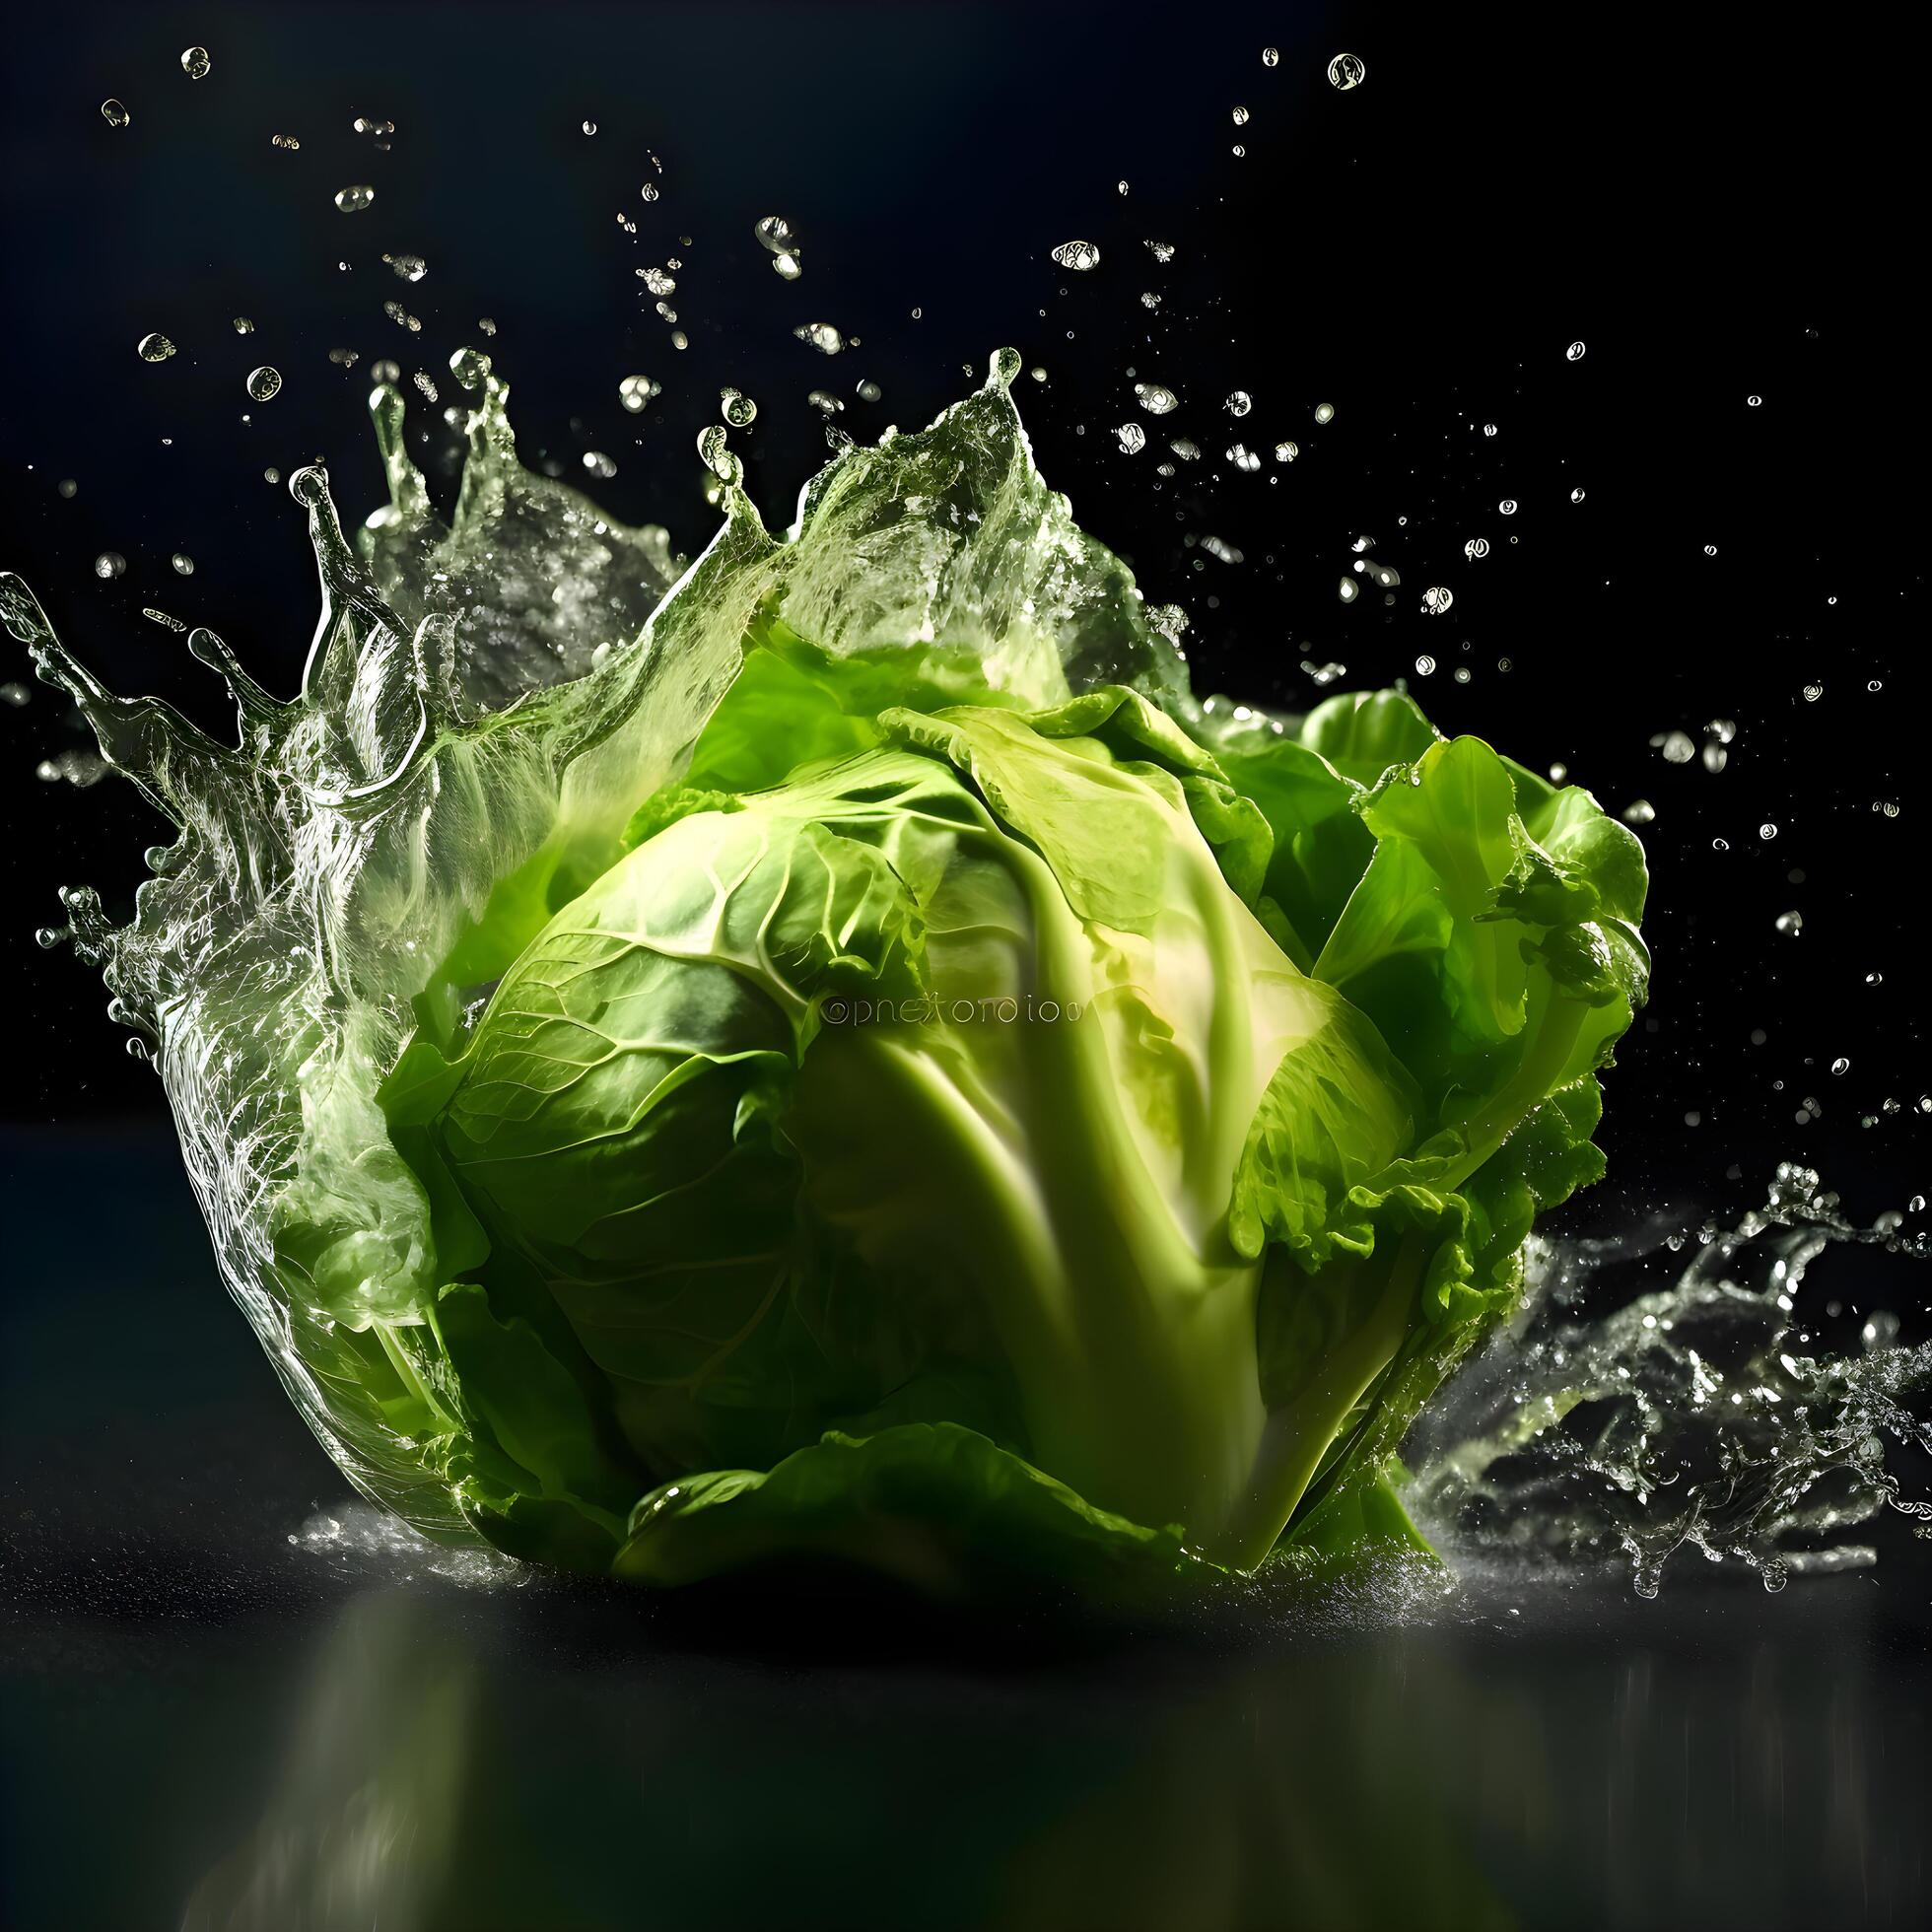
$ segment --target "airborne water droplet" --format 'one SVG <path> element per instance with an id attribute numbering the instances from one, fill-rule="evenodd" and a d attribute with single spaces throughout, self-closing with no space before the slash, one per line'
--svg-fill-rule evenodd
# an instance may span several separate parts
<path id="1" fill-rule="evenodd" d="M 1314 421 L 1319 425 L 1326 425 L 1334 420 L 1335 412 L 1334 405 L 1327 403 L 1322 403 L 1314 409 Z"/>
<path id="2" fill-rule="evenodd" d="M 123 575 L 126 569 L 126 559 L 118 553 L 107 551 L 98 555 L 94 563 L 95 576 L 104 581 L 116 579 Z"/>
<path id="3" fill-rule="evenodd" d="M 141 338 L 137 345 L 137 353 L 142 360 L 151 363 L 161 363 L 176 354 L 175 346 L 171 339 L 161 333 L 149 333 Z"/>
<path id="4" fill-rule="evenodd" d="M 748 427 L 756 418 L 757 408 L 756 402 L 731 386 L 721 389 L 721 415 L 727 426 L 740 429 Z"/>
<path id="5" fill-rule="evenodd" d="M 128 110 L 120 101 L 112 97 L 102 103 L 100 110 L 108 127 L 116 129 L 124 128 L 130 123 L 131 117 Z"/>
<path id="6" fill-rule="evenodd" d="M 1361 85 L 1365 79 L 1365 63 L 1360 57 L 1351 53 L 1341 53 L 1332 58 L 1327 70 L 1329 81 L 1340 91 L 1349 91 Z"/>
<path id="7" fill-rule="evenodd" d="M 645 410 L 653 398 L 661 392 L 660 384 L 646 376 L 634 375 L 623 379 L 619 385 L 620 402 L 627 412 L 635 414 Z"/>
<path id="8" fill-rule="evenodd" d="M 835 326 L 822 322 L 810 322 L 795 327 L 793 331 L 795 338 L 805 342 L 821 353 L 829 356 L 839 353 L 844 346 L 843 339 Z"/>
<path id="9" fill-rule="evenodd" d="M 1096 266 L 1100 258 L 1100 250 L 1097 244 L 1076 238 L 1052 249 L 1052 260 L 1072 272 L 1086 272 Z"/>
<path id="10" fill-rule="evenodd" d="M 1273 69 L 1278 65 L 1279 57 L 1278 50 L 1271 45 L 1263 48 L 1261 56 L 1262 62 L 1265 67 Z"/>
<path id="11" fill-rule="evenodd" d="M 584 468 L 595 477 L 608 480 L 617 474 L 617 465 L 613 458 L 603 452 L 593 449 L 585 452 L 582 458 Z"/>
<path id="12" fill-rule="evenodd" d="M 1231 118 L 1234 125 L 1238 127 L 1247 124 L 1250 118 L 1249 110 L 1245 105 L 1237 104 L 1231 108 Z"/>
<path id="13" fill-rule="evenodd" d="M 185 577 L 193 574 L 195 569 L 194 560 L 184 552 L 175 552 L 171 559 L 172 569 L 178 574 Z"/>
<path id="14" fill-rule="evenodd" d="M 1573 340 L 1565 351 L 1567 361 L 1574 362 L 1581 360 L 1586 352 L 1586 348 L 1584 342 L 1580 340 Z"/>
<path id="15" fill-rule="evenodd" d="M 772 254 L 794 252 L 797 245 L 797 238 L 788 219 L 781 215 L 769 215 L 759 220 L 754 226 L 754 238 Z"/>
<path id="16" fill-rule="evenodd" d="M 203 78 L 211 71 L 212 63 L 211 58 L 206 48 L 196 45 L 184 49 L 180 56 L 180 64 L 185 74 L 193 81 Z"/>
<path id="17" fill-rule="evenodd" d="M 337 191 L 333 197 L 336 208 L 345 213 L 365 212 L 372 206 L 375 198 L 375 188 L 367 184 L 352 184 Z"/>
<path id="18" fill-rule="evenodd" d="M 772 267 L 781 278 L 788 281 L 796 281 L 802 273 L 801 261 L 795 252 L 779 252 L 772 257 Z"/>
<path id="19" fill-rule="evenodd" d="M 247 394 L 255 401 L 264 402 L 276 396 L 282 387 L 282 378 L 279 372 L 271 366 L 263 365 L 256 368 L 247 377 L 245 385 Z"/>
<path id="20" fill-rule="evenodd" d="M 586 137 L 594 137 L 597 132 L 597 123 L 593 120 L 586 118 L 581 124 L 583 134 Z"/>
<path id="21" fill-rule="evenodd" d="M 1158 383 L 1136 383 L 1134 392 L 1140 407 L 1148 414 L 1157 416 L 1169 413 L 1178 406 L 1178 399 L 1173 391 Z"/>
<path id="22" fill-rule="evenodd" d="M 1227 413 L 1238 418 L 1247 416 L 1252 407 L 1252 399 L 1248 392 L 1238 390 L 1227 396 L 1224 406 Z"/>
<path id="23" fill-rule="evenodd" d="M 238 335 L 245 335 L 254 332 L 255 326 L 251 318 L 244 315 L 239 315 L 233 318 L 233 327 Z"/>
<path id="24" fill-rule="evenodd" d="M 1298 445 L 1291 441 L 1279 443 L 1275 447 L 1275 459 L 1280 463 L 1290 463 L 1297 459 L 1299 453 Z"/>
<path id="25" fill-rule="evenodd" d="M 1114 431 L 1123 450 L 1130 455 L 1138 453 L 1144 448 L 1146 441 L 1145 431 L 1138 423 L 1130 422 L 1119 427 Z"/>

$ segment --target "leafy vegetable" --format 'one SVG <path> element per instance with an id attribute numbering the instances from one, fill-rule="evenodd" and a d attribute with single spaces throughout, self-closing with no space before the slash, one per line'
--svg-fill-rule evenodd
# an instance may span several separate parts
<path id="1" fill-rule="evenodd" d="M 1198 1559 L 1251 1569 L 1287 1536 L 1331 1548 L 1405 1525 L 1381 1480 L 1409 1419 L 1468 1342 L 1511 1301 L 1531 1217 L 1597 1173 L 1595 1073 L 1642 991 L 1641 852 L 1580 793 L 1546 788 L 1473 738 L 1441 741 L 1406 697 L 1331 700 L 1303 723 L 1176 718 L 1123 686 L 1027 711 L 933 652 L 826 656 L 775 626 L 756 637 L 676 784 L 640 802 L 625 854 L 540 925 L 541 897 L 500 895 L 486 951 L 513 958 L 471 1024 L 434 1022 L 470 1002 L 424 995 L 421 1027 L 381 1093 L 393 1139 L 433 1207 L 436 1427 L 468 1518 L 517 1552 L 673 1582 L 784 1553 L 832 1553 L 937 1583 L 997 1562 L 1078 1574 Z"/>

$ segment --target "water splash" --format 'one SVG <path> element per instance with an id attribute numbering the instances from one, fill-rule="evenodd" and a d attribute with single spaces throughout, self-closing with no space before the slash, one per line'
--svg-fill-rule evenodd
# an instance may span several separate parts
<path id="1" fill-rule="evenodd" d="M 1899 1346 L 1896 1315 L 1861 1316 L 1813 1276 L 1828 1254 L 1838 1272 L 1856 1249 L 1920 1261 L 1932 1258 L 1932 1244 L 1889 1213 L 1867 1228 L 1850 1223 L 1813 1170 L 1783 1164 L 1763 1206 L 1736 1225 L 1598 1242 L 1532 1241 L 1531 1292 L 1521 1315 L 1469 1363 L 1408 1447 L 1416 1472 L 1410 1499 L 1446 1550 L 1550 1559 L 1628 1561 L 1638 1594 L 1655 1596 L 1668 1561 L 1684 1549 L 1751 1566 L 1773 1591 L 1792 1575 L 1869 1566 L 1877 1552 L 1858 1532 L 1888 1510 L 1908 1516 L 1919 1536 L 1932 1535 L 1932 1503 L 1912 1495 L 1886 1456 L 1932 1454 L 1932 1344 Z M 1657 1265 L 1689 1247 L 1691 1256 L 1666 1286 L 1645 1287 Z"/>
<path id="2" fill-rule="evenodd" d="M 194 629 L 187 648 L 223 678 L 237 709 L 237 741 L 218 742 L 161 700 L 111 693 L 66 649 L 24 581 L 0 572 L 0 619 L 92 726 L 102 753 L 173 827 L 172 841 L 151 848 L 132 922 L 116 928 L 90 887 L 64 889 L 67 924 L 39 934 L 99 965 L 136 1051 L 158 1067 L 225 1280 L 322 1444 L 361 1491 L 441 1541 L 473 1542 L 448 1485 L 430 1474 L 417 1435 L 442 1370 L 427 1326 L 431 1204 L 390 1140 L 376 1091 L 427 1007 L 459 1007 L 467 992 L 446 967 L 496 893 L 556 891 L 611 862 L 635 804 L 673 777 L 759 627 L 782 623 L 837 655 L 927 641 L 976 654 L 993 685 L 1042 705 L 1097 682 L 1127 682 L 1169 698 L 1186 689 L 1178 652 L 1150 620 L 1128 570 L 1082 532 L 1039 475 L 1009 391 L 1021 360 L 1001 350 L 985 384 L 923 432 L 842 449 L 804 491 L 789 533 L 766 531 L 716 430 L 721 528 L 695 563 L 674 556 L 662 527 L 626 528 L 573 489 L 518 462 L 505 382 L 479 350 L 452 356 L 451 375 L 473 394 L 459 501 L 446 524 L 405 448 L 405 400 L 392 376 L 369 399 L 390 499 L 349 541 L 319 464 L 290 477 L 317 561 L 322 606 L 297 694 L 284 700 L 255 681 L 212 630 Z M 277 1244 L 290 1225 L 310 1230 L 301 1253 Z"/>

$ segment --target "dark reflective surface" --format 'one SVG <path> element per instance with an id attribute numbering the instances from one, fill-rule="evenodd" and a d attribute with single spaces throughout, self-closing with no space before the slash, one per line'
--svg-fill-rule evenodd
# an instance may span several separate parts
<path id="1" fill-rule="evenodd" d="M 9 1298 L 0 1367 L 0 1534 L 8 1637 L 0 1693 L 0 1919 L 13 1926 L 355 1927 L 708 1925 L 1106 1926 L 1904 1926 L 1924 1919 L 1927 1772 L 1925 1573 L 1905 1543 L 1879 1575 L 1795 1583 L 1782 1594 L 1676 1569 L 1654 1605 L 1616 1585 L 1473 1577 L 1456 1603 L 1312 1605 L 1265 1594 L 1208 1615 L 1126 1628 L 1045 1602 L 973 1618 L 832 1591 L 823 1579 L 666 1600 L 555 1582 L 467 1583 L 370 1533 L 217 1293 L 167 1141 L 148 1133 L 0 1143 L 27 1293 Z"/>

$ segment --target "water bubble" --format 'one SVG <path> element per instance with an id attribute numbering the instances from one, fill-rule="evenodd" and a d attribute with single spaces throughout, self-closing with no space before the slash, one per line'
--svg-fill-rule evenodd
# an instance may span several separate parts
<path id="1" fill-rule="evenodd" d="M 1486 539 L 1478 537 L 1467 541 L 1464 548 L 1466 558 L 1473 561 L 1488 556 L 1490 547 Z"/>
<path id="2" fill-rule="evenodd" d="M 810 322 L 799 325 L 793 330 L 794 337 L 806 343 L 821 353 L 829 356 L 840 353 L 845 344 L 839 330 L 831 324 L 822 322 Z"/>
<path id="3" fill-rule="evenodd" d="M 1417 674 L 1423 676 L 1431 675 L 1436 671 L 1437 665 L 1435 658 L 1424 654 L 1415 659 L 1414 667 Z"/>
<path id="4" fill-rule="evenodd" d="M 747 428 L 757 415 L 757 404 L 732 386 L 721 389 L 721 414 L 724 423 L 731 428 Z"/>
<path id="5" fill-rule="evenodd" d="M 1703 547 L 1703 554 L 1707 556 L 1715 556 L 1718 550 L 1714 544 L 1705 544 Z"/>
<path id="6" fill-rule="evenodd" d="M 617 472 L 617 465 L 614 459 L 602 451 L 591 449 L 583 453 L 582 462 L 585 469 L 594 476 L 606 480 L 615 476 Z"/>
<path id="7" fill-rule="evenodd" d="M 189 46 L 180 54 L 180 64 L 184 73 L 193 81 L 203 78 L 211 71 L 212 61 L 206 48 L 199 46 Z"/>
<path id="8" fill-rule="evenodd" d="M 1830 1070 L 1833 1075 L 1841 1076 L 1848 1071 L 1851 1064 L 1847 1057 L 1839 1056 L 1833 1060 L 1830 1066 Z"/>
<path id="9" fill-rule="evenodd" d="M 1291 441 L 1286 441 L 1276 445 L 1274 453 L 1276 460 L 1280 463 L 1290 463 L 1297 459 L 1299 453 L 1298 445 Z"/>
<path id="10" fill-rule="evenodd" d="M 1639 826 L 1653 823 L 1656 815 L 1654 806 L 1649 800 L 1640 797 L 1632 800 L 1623 810 L 1622 816 L 1626 823 Z"/>
<path id="11" fill-rule="evenodd" d="M 1774 922 L 1774 930 L 1788 936 L 1797 936 L 1803 932 L 1804 921 L 1802 913 L 1794 909 L 1778 915 Z"/>
<path id="12" fill-rule="evenodd" d="M 1130 422 L 1116 428 L 1115 434 L 1123 450 L 1129 454 L 1137 454 L 1145 448 L 1146 438 L 1143 428 L 1137 423 Z"/>
<path id="13" fill-rule="evenodd" d="M 128 110 L 118 99 L 109 98 L 101 104 L 100 112 L 109 128 L 120 129 L 129 125 L 131 118 Z"/>
<path id="14" fill-rule="evenodd" d="M 1498 434 L 1497 427 L 1494 423 L 1487 423 L 1484 425 L 1483 432 L 1485 438 L 1492 438 Z"/>
<path id="15" fill-rule="evenodd" d="M 1447 587 L 1437 586 L 1425 589 L 1422 595 L 1421 608 L 1428 614 L 1440 617 L 1450 609 L 1454 601 L 1453 592 Z"/>
<path id="16" fill-rule="evenodd" d="M 1506 516 L 1513 516 L 1518 509 L 1517 501 L 1513 499 L 1504 499 L 1499 502 L 1498 507 L 1499 514 Z"/>
<path id="17" fill-rule="evenodd" d="M 106 581 L 117 579 L 123 575 L 126 569 L 126 560 L 121 554 L 106 550 L 96 557 L 93 568 L 97 578 Z"/>
<path id="18" fill-rule="evenodd" d="M 737 457 L 727 448 L 727 432 L 722 425 L 711 425 L 700 432 L 697 441 L 698 452 L 707 469 L 722 483 L 736 484 L 741 473 Z"/>
<path id="19" fill-rule="evenodd" d="M 193 559 L 184 552 L 175 552 L 171 559 L 172 566 L 177 575 L 185 577 L 194 574 L 195 566 Z"/>
<path id="20" fill-rule="evenodd" d="M 1335 414 L 1335 410 L 1332 404 L 1324 402 L 1316 406 L 1312 416 L 1317 425 L 1326 425 L 1333 421 Z"/>
<path id="21" fill-rule="evenodd" d="M 1087 272 L 1098 264 L 1100 257 L 1099 245 L 1083 240 L 1072 240 L 1052 249 L 1052 260 L 1072 272 Z"/>
<path id="22" fill-rule="evenodd" d="M 581 124 L 583 134 L 586 137 L 594 137 L 597 132 L 597 123 L 593 120 L 586 118 Z"/>
<path id="23" fill-rule="evenodd" d="M 1176 252 L 1174 244 L 1159 241 L 1149 240 L 1144 242 L 1145 247 L 1152 253 L 1156 261 L 1164 265 L 1172 261 Z"/>
<path id="24" fill-rule="evenodd" d="M 1237 469 L 1245 473 L 1257 472 L 1262 466 L 1262 456 L 1239 442 L 1226 448 L 1226 457 Z"/>
<path id="25" fill-rule="evenodd" d="M 264 402 L 276 396 L 282 387 L 282 377 L 274 367 L 264 365 L 256 368 L 247 376 L 245 385 L 247 394 L 255 401 Z"/>
<path id="26" fill-rule="evenodd" d="M 1360 57 L 1351 53 L 1339 53 L 1328 64 L 1327 74 L 1332 85 L 1341 91 L 1351 91 L 1365 81 L 1365 63 Z"/>
<path id="27" fill-rule="evenodd" d="M 1247 151 L 1244 145 L 1236 144 L 1231 149 L 1231 154 L 1236 158 L 1245 158 Z"/>
<path id="28" fill-rule="evenodd" d="M 1178 406 L 1178 398 L 1171 389 L 1157 383 L 1137 383 L 1134 390 L 1138 403 L 1145 413 L 1157 416 L 1168 414 Z"/>
<path id="29" fill-rule="evenodd" d="M 1823 697 L 1825 688 L 1822 683 L 1815 682 L 1806 685 L 1803 689 L 1803 697 L 1807 703 L 1816 703 Z"/>
<path id="30" fill-rule="evenodd" d="M 1252 399 L 1248 392 L 1237 390 L 1229 395 L 1225 400 L 1224 407 L 1227 413 L 1238 418 L 1246 416 L 1252 410 Z"/>
<path id="31" fill-rule="evenodd" d="M 1747 396 L 1748 406 L 1754 408 L 1761 406 L 1762 399 L 1760 395 L 1755 393 Z"/>
<path id="32" fill-rule="evenodd" d="M 1712 839 L 1712 847 L 1713 851 L 1727 852 L 1730 848 L 1728 840 L 1720 837 Z"/>
<path id="33" fill-rule="evenodd" d="M 59 481 L 56 487 L 58 493 L 63 499 L 71 500 L 77 495 L 78 489 L 77 479 L 65 478 Z"/>
<path id="34" fill-rule="evenodd" d="M 868 380 L 862 380 L 856 385 L 856 393 L 862 401 L 876 402 L 881 399 L 882 390 L 878 382 Z"/>
<path id="35" fill-rule="evenodd" d="M 1769 841 L 1776 838 L 1778 829 L 1774 823 L 1767 821 L 1760 825 L 1759 834 L 1760 840 Z"/>
<path id="36" fill-rule="evenodd" d="M 271 466 L 264 469 L 263 474 L 264 481 L 272 486 L 279 484 L 281 479 L 279 469 Z"/>
<path id="37" fill-rule="evenodd" d="M 137 353 L 142 360 L 151 363 L 161 363 L 176 354 L 175 345 L 165 334 L 149 333 L 141 338 L 137 344 Z"/>
<path id="38" fill-rule="evenodd" d="M 1586 491 L 1581 486 L 1571 489 L 1570 498 L 1571 504 L 1579 504 L 1585 500 Z"/>
<path id="39" fill-rule="evenodd" d="M 1345 576 L 1339 582 L 1339 597 L 1345 603 L 1353 603 L 1359 594 L 1359 587 L 1354 578 Z"/>
<path id="40" fill-rule="evenodd" d="M 646 376 L 633 375 L 621 380 L 618 390 L 621 404 L 627 412 L 635 414 L 645 410 L 653 398 L 661 393 L 661 385 Z"/>
<path id="41" fill-rule="evenodd" d="M 1231 108 L 1231 116 L 1233 124 L 1238 127 L 1247 124 L 1250 118 L 1249 110 L 1245 105 L 1237 104 Z"/>
<path id="42" fill-rule="evenodd" d="M 333 197 L 334 205 L 343 213 L 364 212 L 372 206 L 375 198 L 375 188 L 367 184 L 353 184 L 339 189 Z"/>
<path id="43" fill-rule="evenodd" d="M 689 339 L 685 332 L 679 329 L 673 329 L 669 338 L 670 344 L 674 350 L 681 351 L 687 348 L 689 344 Z"/>
<path id="44" fill-rule="evenodd" d="M 1127 179 L 1122 178 L 1117 181 L 1117 192 L 1125 197 L 1130 192 L 1130 185 Z"/>
<path id="45" fill-rule="evenodd" d="M 1586 352 L 1586 348 L 1584 342 L 1580 340 L 1570 342 L 1565 352 L 1566 359 L 1572 363 L 1581 360 Z"/>
<path id="46" fill-rule="evenodd" d="M 1279 57 L 1278 50 L 1273 46 L 1267 46 L 1262 49 L 1261 57 L 1263 65 L 1268 68 L 1273 69 L 1278 65 Z"/>

